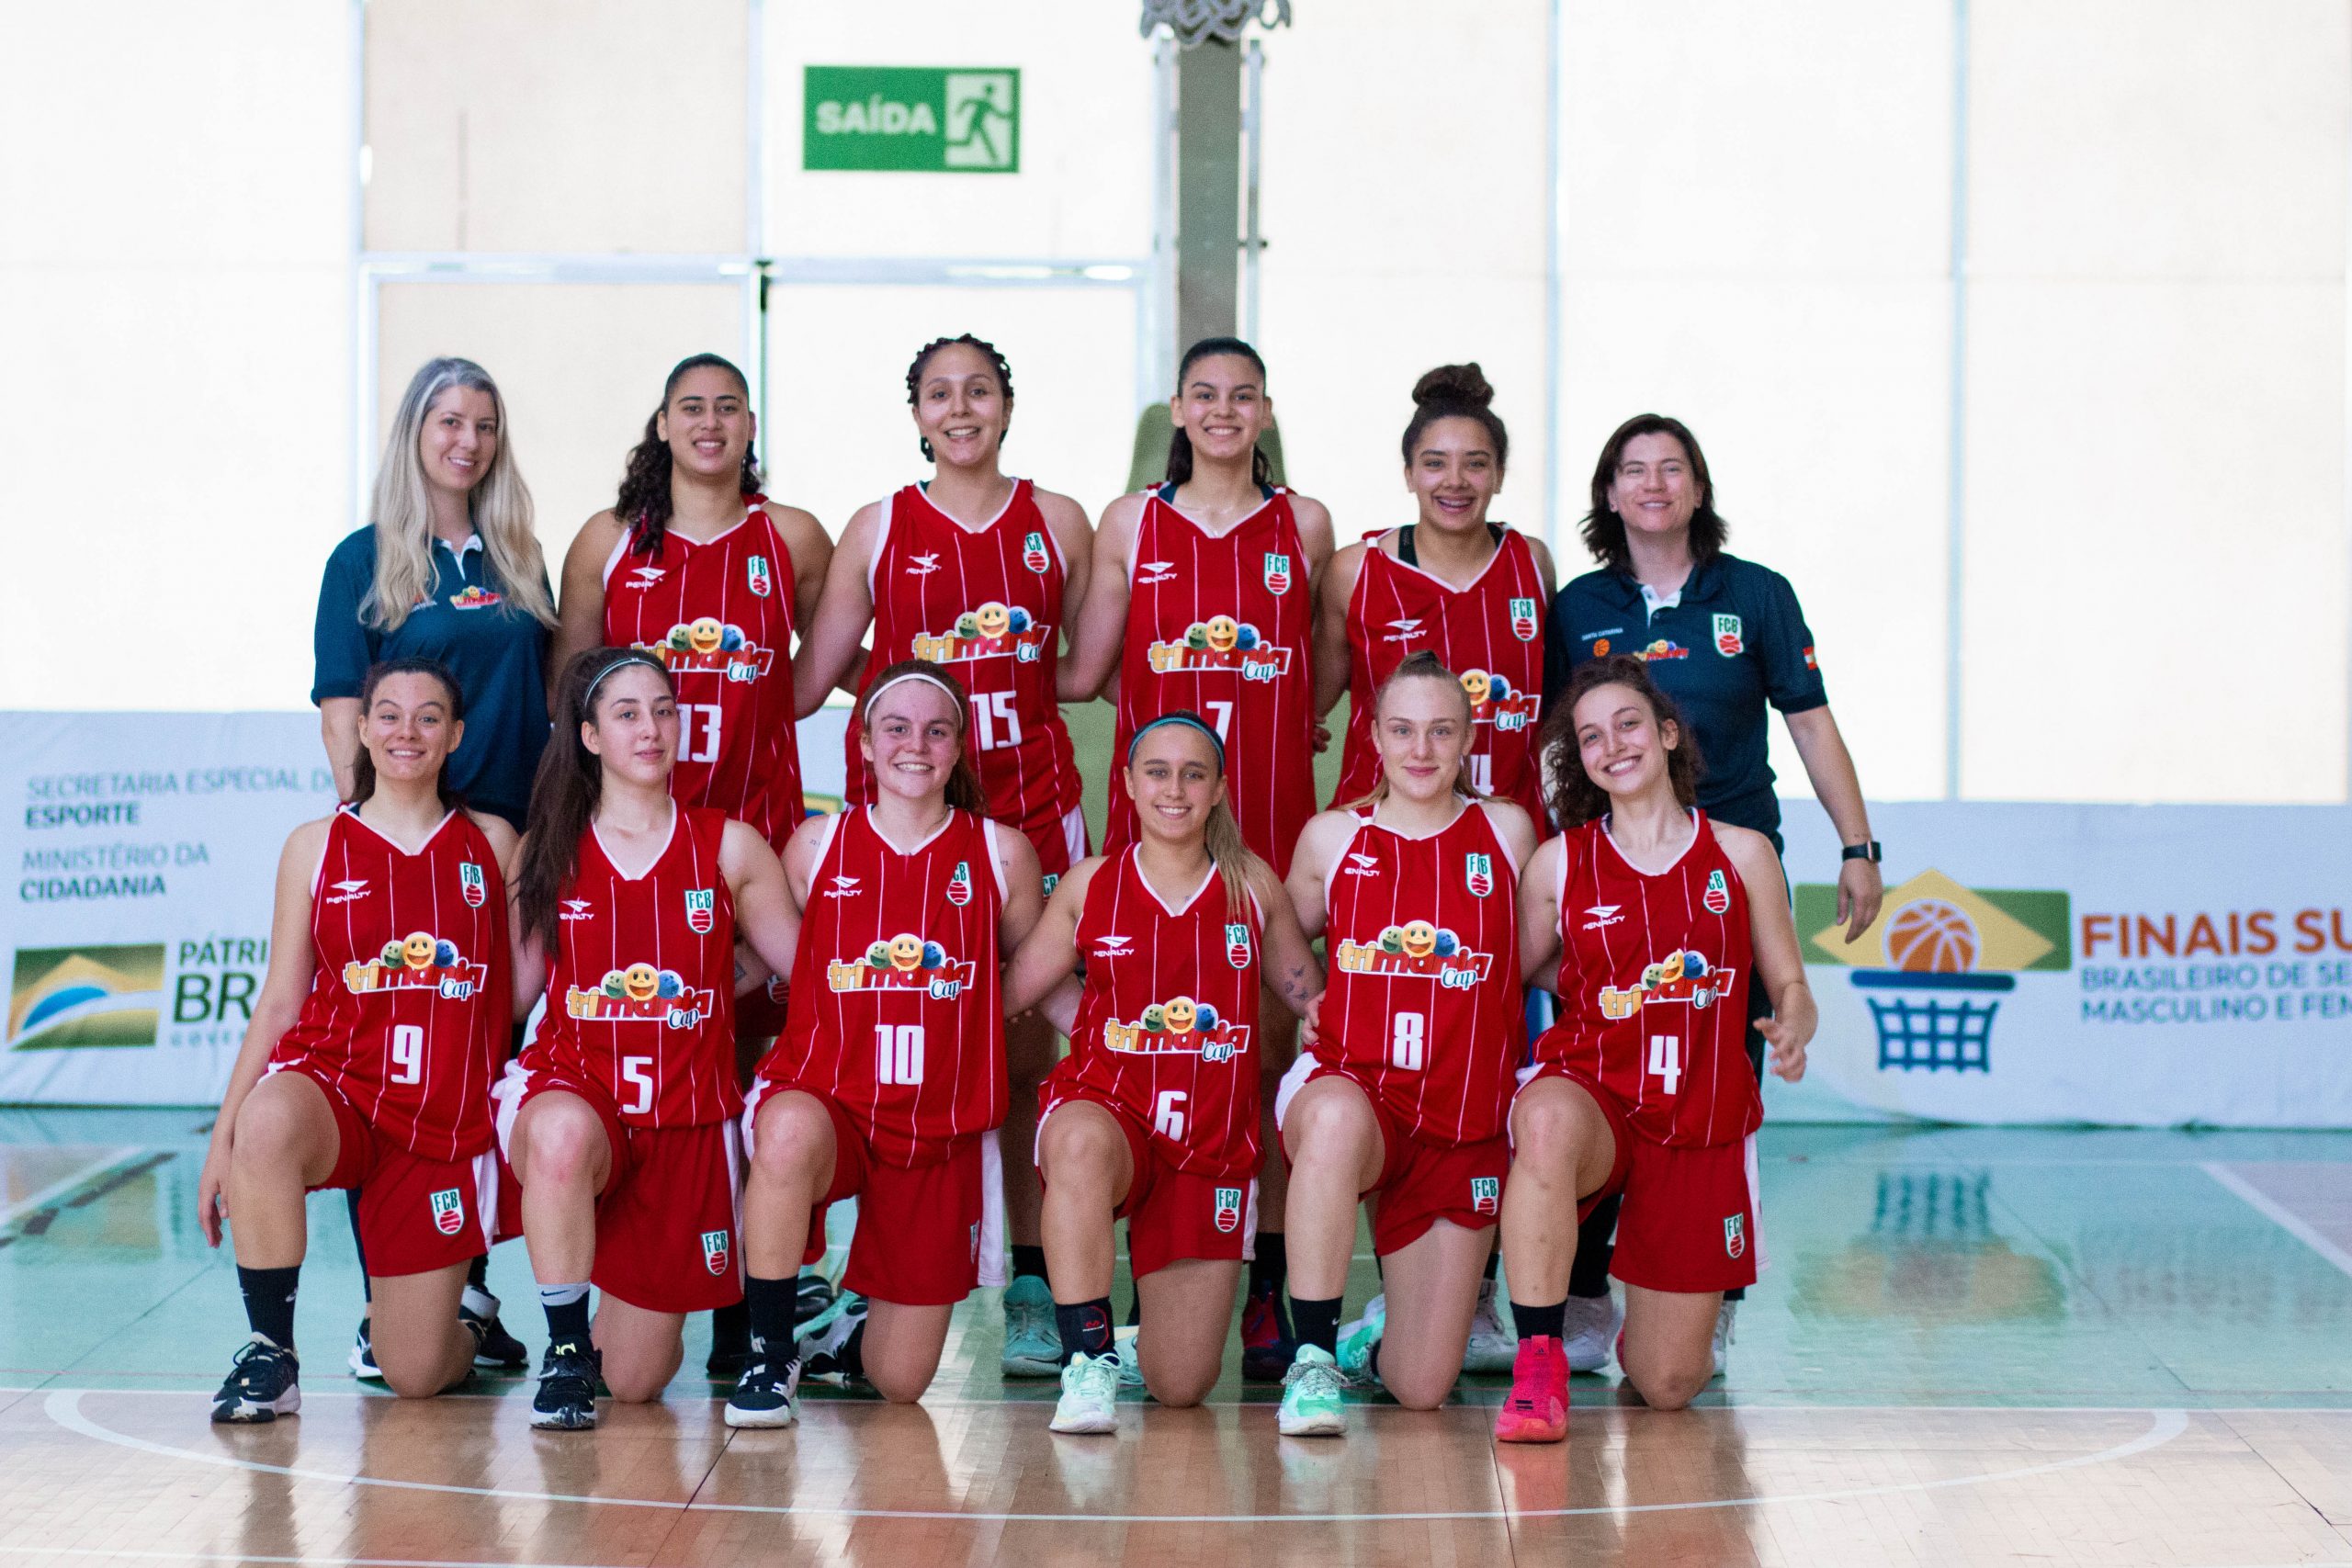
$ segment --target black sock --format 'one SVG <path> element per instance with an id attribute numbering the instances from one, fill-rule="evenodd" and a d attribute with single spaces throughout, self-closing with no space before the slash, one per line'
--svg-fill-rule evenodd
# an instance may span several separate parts
<path id="1" fill-rule="evenodd" d="M 1254 1258 L 1249 1267 L 1249 1295 L 1281 1295 L 1286 1282 L 1286 1247 L 1284 1232 L 1259 1230 L 1254 1236 Z"/>
<path id="2" fill-rule="evenodd" d="M 588 1288 L 583 1284 L 578 1286 L 541 1288 L 541 1299 L 548 1321 L 551 1345 L 570 1343 L 585 1350 L 591 1342 L 591 1299 Z M 568 1300 L 550 1300 L 550 1291 L 567 1293 L 575 1290 L 578 1293 Z"/>
<path id="3" fill-rule="evenodd" d="M 1012 1247 L 1012 1271 L 1013 1278 L 1032 1277 L 1045 1279 L 1048 1276 L 1044 1247 L 1015 1244 Z"/>
<path id="4" fill-rule="evenodd" d="M 748 1305 L 742 1302 L 714 1308 L 711 1313 L 714 1348 L 740 1348 L 746 1344 L 752 1332 Z"/>
<path id="5" fill-rule="evenodd" d="M 1522 1340 L 1539 1337 L 1560 1338 L 1564 1337 L 1565 1303 L 1545 1306 L 1530 1306 L 1512 1300 L 1510 1309 L 1517 1335 Z"/>
<path id="6" fill-rule="evenodd" d="M 487 1293 L 487 1273 L 488 1255 L 484 1253 L 476 1257 L 469 1267 L 468 1284 Z"/>
<path id="7" fill-rule="evenodd" d="M 1724 1293 L 1724 1298 L 1726 1303 L 1737 1303 L 1745 1300 L 1747 1287 L 1736 1286 L 1726 1290 Z"/>
<path id="8" fill-rule="evenodd" d="M 1491 1283 L 1496 1282 L 1500 1259 L 1499 1249 L 1491 1250 L 1482 1276 L 1487 1282 Z"/>
<path id="9" fill-rule="evenodd" d="M 1576 1255 L 1572 1264 L 1568 1293 L 1577 1298 L 1599 1299 L 1610 1294 L 1609 1272 L 1613 1255 L 1611 1240 L 1621 1200 L 1612 1197 L 1601 1201 L 1579 1227 Z"/>
<path id="10" fill-rule="evenodd" d="M 1291 1309 L 1296 1340 L 1301 1346 L 1313 1345 L 1335 1356 L 1343 1298 L 1337 1297 L 1320 1300 L 1311 1300 L 1292 1295 Z"/>
<path id="11" fill-rule="evenodd" d="M 363 1293 L 363 1302 L 372 1304 L 372 1282 L 368 1269 L 364 1243 L 361 1237 L 358 1204 L 358 1189 L 355 1188 L 345 1189 L 347 1212 L 356 1254 L 358 1259 Z"/>
<path id="12" fill-rule="evenodd" d="M 1106 1296 L 1074 1304 L 1055 1303 L 1055 1313 L 1061 1348 L 1060 1363 L 1067 1366 L 1074 1355 L 1081 1351 L 1094 1359 L 1111 1354 L 1115 1343 L 1112 1322 L 1110 1298 Z"/>
<path id="13" fill-rule="evenodd" d="M 237 1273 L 251 1331 L 266 1335 L 271 1341 L 282 1348 L 292 1349 L 295 1306 L 300 1264 L 278 1269 L 249 1269 L 239 1265 Z"/>
<path id="14" fill-rule="evenodd" d="M 748 1314 L 750 1333 L 754 1345 L 788 1357 L 793 1345 L 797 1296 L 797 1279 L 765 1279 L 747 1274 L 745 1281 L 746 1297 L 744 1306 Z"/>

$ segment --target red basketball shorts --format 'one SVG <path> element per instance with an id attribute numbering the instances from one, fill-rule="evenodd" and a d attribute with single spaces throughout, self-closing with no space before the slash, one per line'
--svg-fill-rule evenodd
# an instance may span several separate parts
<path id="1" fill-rule="evenodd" d="M 910 1168 L 878 1160 L 866 1133 L 834 1099 L 816 1089 L 761 1077 L 750 1091 L 743 1120 L 747 1154 L 753 1146 L 758 1111 L 767 1100 L 785 1091 L 807 1094 L 825 1109 L 833 1125 L 835 1154 L 832 1181 L 811 1213 L 803 1264 L 817 1264 L 827 1250 L 824 1221 L 830 1205 L 849 1198 L 858 1199 L 857 1218 L 842 1286 L 861 1295 L 906 1305 L 949 1304 L 962 1301 L 981 1281 L 983 1255 L 1001 1256 L 1001 1184 L 989 1179 L 986 1134 L 967 1134 L 939 1147 L 936 1159 Z"/>
<path id="2" fill-rule="evenodd" d="M 359 1236 L 369 1275 L 387 1278 L 428 1272 L 468 1262 L 488 1251 L 490 1238 L 486 1217 L 496 1213 L 498 1172 L 493 1153 L 447 1162 L 422 1157 L 377 1131 L 342 1093 L 315 1075 L 289 1066 L 274 1070 L 301 1073 L 320 1088 L 334 1118 L 338 1139 L 337 1163 L 319 1189 L 356 1189 Z"/>
<path id="3" fill-rule="evenodd" d="M 599 1290 L 647 1311 L 683 1314 L 712 1310 L 741 1300 L 738 1130 L 732 1121 L 678 1127 L 645 1127 L 625 1124 L 610 1094 L 598 1085 L 547 1073 L 526 1073 L 515 1063 L 501 1085 L 500 1142 L 511 1159 L 513 1131 L 522 1108 L 543 1093 L 566 1092 L 586 1102 L 601 1120 L 611 1153 L 611 1171 L 596 1202 L 596 1247 L 591 1280 Z"/>
<path id="4" fill-rule="evenodd" d="M 1507 1135 L 1460 1145 L 1441 1144 L 1421 1137 L 1384 1106 L 1372 1086 L 1347 1069 L 1320 1063 L 1310 1052 L 1302 1052 L 1281 1085 L 1276 1100 L 1277 1127 L 1298 1090 L 1321 1077 L 1342 1077 L 1362 1089 L 1380 1127 L 1384 1148 L 1383 1166 L 1374 1185 L 1363 1196 L 1372 1201 L 1372 1227 L 1375 1254 L 1384 1258 L 1421 1238 L 1440 1218 L 1474 1231 L 1497 1225 L 1510 1160 Z"/>
<path id="5" fill-rule="evenodd" d="M 1761 1245 L 1752 1139 L 1714 1145 L 1664 1145 L 1633 1134 L 1623 1104 L 1599 1083 L 1555 1062 L 1532 1068 L 1521 1086 L 1555 1076 L 1577 1084 L 1592 1096 L 1609 1120 L 1617 1146 L 1609 1184 L 1579 1203 L 1580 1215 L 1612 1190 L 1623 1191 L 1611 1273 L 1625 1283 L 1665 1292 L 1708 1293 L 1755 1284 Z"/>
<path id="6" fill-rule="evenodd" d="M 1248 1259 L 1256 1227 L 1257 1183 L 1255 1177 L 1194 1175 L 1184 1171 L 1165 1158 L 1138 1115 L 1112 1098 L 1088 1089 L 1071 1087 L 1056 1089 L 1037 1122 L 1040 1150 L 1047 1121 L 1060 1107 L 1078 1100 L 1100 1107 L 1114 1118 L 1126 1140 L 1134 1173 L 1127 1194 L 1111 1217 L 1127 1222 L 1132 1275 L 1139 1279 L 1175 1262 L 1194 1259 L 1237 1262 Z"/>

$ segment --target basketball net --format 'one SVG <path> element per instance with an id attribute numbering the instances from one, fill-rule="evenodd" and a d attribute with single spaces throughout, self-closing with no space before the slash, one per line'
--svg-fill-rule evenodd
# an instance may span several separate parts
<path id="1" fill-rule="evenodd" d="M 1159 26 L 1169 26 L 1182 47 L 1190 50 L 1213 38 L 1230 43 L 1238 41 L 1244 28 L 1254 19 L 1262 29 L 1290 25 L 1291 0 L 1143 0 L 1139 32 L 1148 39 Z"/>

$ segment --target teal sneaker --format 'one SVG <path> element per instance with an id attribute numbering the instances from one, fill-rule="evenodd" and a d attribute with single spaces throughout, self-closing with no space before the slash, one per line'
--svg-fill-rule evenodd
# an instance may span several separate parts
<path id="1" fill-rule="evenodd" d="M 1001 1370 L 1004 1376 L 1028 1378 L 1058 1378 L 1061 1371 L 1060 1345 L 1050 1288 L 1044 1279 L 1025 1275 L 1015 1278 L 1003 1292 L 1004 1333 Z"/>
<path id="2" fill-rule="evenodd" d="M 1065 1434 L 1111 1434 L 1117 1430 L 1115 1400 L 1119 1385 L 1120 1362 L 1115 1353 L 1097 1359 L 1081 1351 L 1074 1355 L 1069 1366 L 1060 1372 L 1061 1392 L 1049 1430 Z"/>
<path id="3" fill-rule="evenodd" d="M 1385 1294 L 1375 1294 L 1366 1304 L 1363 1315 L 1343 1326 L 1338 1344 L 1337 1363 L 1341 1372 L 1351 1381 L 1362 1382 L 1370 1377 L 1373 1358 L 1385 1330 Z"/>
<path id="4" fill-rule="evenodd" d="M 1278 1415 L 1278 1429 L 1283 1436 L 1345 1436 L 1347 1424 L 1343 1393 L 1347 1381 L 1331 1356 L 1315 1345 L 1301 1345 L 1283 1381 L 1283 1393 Z"/>

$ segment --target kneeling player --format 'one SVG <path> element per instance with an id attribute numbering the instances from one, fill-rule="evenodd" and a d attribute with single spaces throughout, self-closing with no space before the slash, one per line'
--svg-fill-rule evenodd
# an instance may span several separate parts
<path id="1" fill-rule="evenodd" d="M 501 1085 L 500 1134 L 522 1190 L 522 1224 L 551 1332 L 530 1419 L 537 1427 L 592 1428 L 597 1378 L 624 1402 L 654 1400 L 681 1364 L 684 1316 L 741 1300 L 736 1207 L 734 1003 L 737 931 L 767 964 L 788 969 L 798 926 L 780 863 L 759 831 L 718 811 L 675 804 L 668 789 L 679 738 L 679 712 L 667 670 L 642 650 L 593 649 L 573 658 L 561 678 L 556 731 L 542 759 L 518 869 L 519 979 L 534 989 L 545 973 L 548 1010 L 538 1032 Z M 588 1291 L 592 1282 L 605 1293 L 591 1333 Z"/>
<path id="2" fill-rule="evenodd" d="M 305 1190 L 356 1189 L 356 1219 L 371 1273 L 378 1364 L 396 1393 L 429 1396 L 462 1380 L 471 1366 L 484 1320 L 460 1309 L 469 1262 L 487 1251 L 486 1222 L 496 1207 L 488 1085 L 512 1021 L 511 971 L 504 886 L 516 839 L 503 819 L 458 809 L 445 792 L 445 762 L 463 735 L 461 699 L 454 679 L 435 663 L 410 659 L 376 666 L 363 688 L 355 801 L 291 834 L 279 863 L 270 967 L 222 1102 L 198 1187 L 199 1224 L 212 1246 L 229 1218 L 252 1335 L 213 1406 L 215 1422 L 266 1422 L 300 1407 L 292 1328 L 297 1279 L 306 1247 Z"/>
<path id="3" fill-rule="evenodd" d="M 1261 960 L 1269 981 L 1302 1016 L 1321 985 L 1320 972 L 1272 868 L 1247 849 L 1226 803 L 1222 744 L 1200 717 L 1179 710 L 1147 722 L 1131 743 L 1124 785 L 1137 812 L 1137 842 L 1112 855 L 1085 860 L 1067 876 L 1012 963 L 1005 1006 L 1015 1012 L 1044 1000 L 1084 963 L 1070 1052 L 1045 1082 L 1036 1155 L 1045 1184 L 1044 1236 L 1063 1356 L 1062 1390 L 1051 1429 L 1070 1434 L 1112 1432 L 1121 1369 L 1110 1323 L 1114 1220 L 1126 1219 L 1145 1336 L 1138 1337 L 1144 1382 L 1163 1405 L 1196 1405 L 1216 1380 L 1253 1215 L 1260 1157 L 1257 1034 Z"/>
<path id="4" fill-rule="evenodd" d="M 1007 1086 L 999 958 L 1035 924 L 1043 898 L 1037 857 L 1027 839 L 978 815 L 983 797 L 966 749 L 967 694 L 939 665 L 910 660 L 889 665 L 866 690 L 859 744 L 876 781 L 872 803 L 806 823 L 786 845 L 786 877 L 806 916 L 786 1033 L 760 1066 L 744 1120 L 752 1161 L 743 1205 L 753 1352 L 726 1411 L 730 1427 L 784 1427 L 793 1422 L 800 1360 L 794 1333 L 795 1270 L 823 1257 L 825 1209 L 844 1197 L 861 1200 L 842 1297 L 810 1349 L 844 1378 L 862 1377 L 893 1402 L 918 1399 L 936 1371 L 953 1307 L 1001 1262 L 1001 1199 L 985 1145 L 1006 1114 Z"/>
<path id="5" fill-rule="evenodd" d="M 1758 1025 L 1771 1046 L 1771 1070 L 1795 1081 L 1816 1021 L 1776 854 L 1762 834 L 1711 822 L 1694 807 L 1696 759 L 1688 735 L 1638 660 L 1621 656 L 1581 666 L 1547 722 L 1542 755 L 1564 835 L 1537 851 L 1522 895 L 1522 955 L 1531 976 L 1560 996 L 1560 1019 L 1539 1041 L 1510 1114 L 1515 1153 L 1502 1224 L 1505 1262 L 1521 1343 L 1512 1390 L 1496 1425 L 1502 1441 L 1557 1441 L 1566 1436 L 1567 1368 L 1559 1340 L 1579 1207 L 1623 1190 L 1612 1273 L 1628 1287 L 1619 1359 L 1634 1387 L 1655 1407 L 1682 1407 L 1713 1375 L 1713 1334 L 1724 1290 L 1754 1283 L 1760 1241 L 1750 1136 L 1761 1119 L 1760 1095 L 1743 1046 L 1751 965 L 1770 990 L 1773 1013 Z"/>
<path id="6" fill-rule="evenodd" d="M 1286 1382 L 1278 1425 L 1284 1435 L 1343 1435 L 1342 1382 L 1375 1374 L 1398 1402 L 1421 1409 L 1442 1403 L 1460 1372 L 1508 1168 L 1504 1115 L 1524 1039 L 1516 908 L 1517 869 L 1534 847 L 1534 828 L 1519 806 L 1478 798 L 1467 781 L 1474 712 L 1459 679 L 1426 654 L 1406 660 L 1379 688 L 1373 731 L 1383 771 L 1367 801 L 1312 818 L 1300 842 L 1287 887 L 1306 932 L 1328 932 L 1330 964 L 1316 1042 L 1283 1081 L 1275 1112 L 1290 1158 L 1289 1220 L 1292 1306 L 1300 1343 Z M 1384 1268 L 1384 1291 L 1341 1342 L 1337 1325 L 1361 1198 L 1372 1198 L 1374 1244 Z"/>

